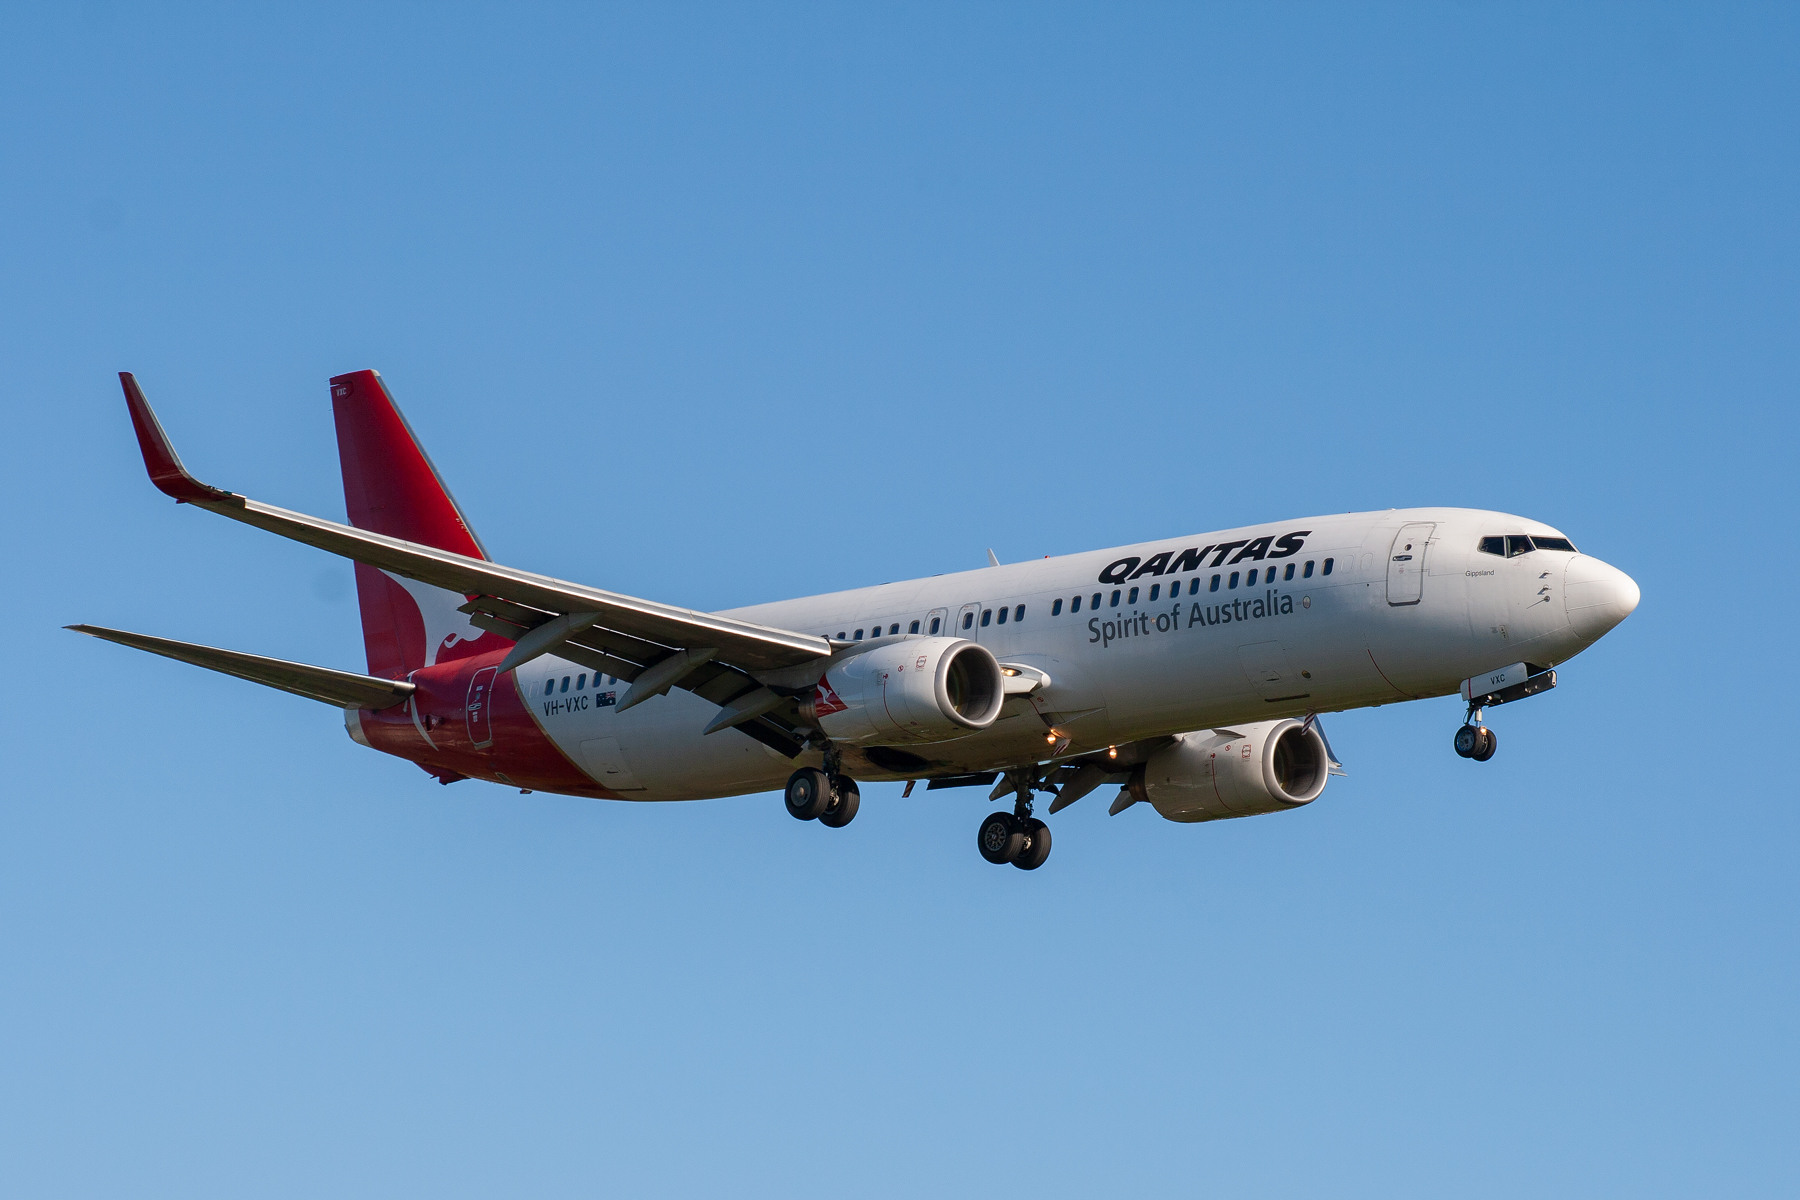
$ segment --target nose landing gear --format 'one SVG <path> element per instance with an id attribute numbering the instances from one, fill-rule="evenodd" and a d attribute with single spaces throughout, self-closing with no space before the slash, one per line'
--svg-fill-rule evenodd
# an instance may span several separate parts
<path id="1" fill-rule="evenodd" d="M 1519 662 L 1485 675 L 1463 680 L 1460 693 L 1468 705 L 1464 723 L 1454 736 L 1453 747 L 1459 756 L 1481 762 L 1491 759 L 1497 748 L 1497 738 L 1493 732 L 1481 724 L 1484 708 L 1512 702 L 1545 692 L 1557 686 L 1557 673 L 1548 667 Z"/>

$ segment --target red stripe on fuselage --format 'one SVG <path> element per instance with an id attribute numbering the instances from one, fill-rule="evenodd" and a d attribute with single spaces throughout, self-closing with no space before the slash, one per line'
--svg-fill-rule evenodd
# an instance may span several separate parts
<path id="1" fill-rule="evenodd" d="M 362 728 L 371 747 L 417 763 L 435 774 L 445 770 L 524 788 L 608 799 L 624 798 L 590 779 L 542 732 L 519 693 L 515 672 L 501 677 L 488 689 L 486 723 L 491 743 L 477 748 L 470 736 L 467 708 L 471 681 L 478 670 L 499 664 L 504 651 L 477 655 L 413 672 L 409 677 L 417 689 L 407 704 L 380 711 L 361 711 Z"/>

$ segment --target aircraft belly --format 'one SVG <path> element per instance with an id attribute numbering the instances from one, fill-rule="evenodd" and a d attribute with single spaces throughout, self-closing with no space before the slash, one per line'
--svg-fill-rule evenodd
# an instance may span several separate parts
<path id="1" fill-rule="evenodd" d="M 699 732 L 717 711 L 717 707 L 679 688 L 619 714 L 613 701 L 622 688 L 614 684 L 608 702 L 590 708 L 536 715 L 546 735 L 573 764 L 622 799 L 646 801 L 686 800 L 779 788 L 797 765 L 741 732 L 728 729 L 706 737 Z M 594 695 L 607 696 L 596 687 Z"/>

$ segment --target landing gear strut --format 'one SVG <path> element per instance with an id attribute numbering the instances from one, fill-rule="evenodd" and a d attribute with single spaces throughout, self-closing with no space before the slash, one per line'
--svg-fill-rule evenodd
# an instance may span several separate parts
<path id="1" fill-rule="evenodd" d="M 978 829 L 978 850 L 986 861 L 998 865 L 1009 863 L 1022 870 L 1034 870 L 1043 865 L 1050 852 L 1052 839 L 1048 825 L 1032 816 L 1032 779 L 1015 777 L 1017 799 L 1013 812 L 996 811 L 983 820 Z"/>
<path id="2" fill-rule="evenodd" d="M 859 790 L 854 780 L 841 774 L 831 774 L 815 768 L 801 768 L 793 773 L 786 786 L 785 801 L 790 814 L 800 820 L 818 820 L 827 827 L 840 828 L 850 823 L 857 813 L 860 802 Z"/>

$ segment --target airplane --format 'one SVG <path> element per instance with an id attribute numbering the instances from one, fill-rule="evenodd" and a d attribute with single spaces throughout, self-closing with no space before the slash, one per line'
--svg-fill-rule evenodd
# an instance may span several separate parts
<path id="1" fill-rule="evenodd" d="M 1310 517 L 1024 562 L 978 569 L 708 613 L 533 574 L 492 561 L 376 370 L 330 379 L 348 525 L 286 510 L 199 482 L 185 468 L 132 373 L 119 375 L 150 481 L 169 498 L 353 560 L 367 659 L 366 675 L 88 625 L 67 628 L 337 706 L 355 743 L 414 762 L 441 784 L 476 778 L 520 789 L 608 800 L 681 801 L 782 790 L 791 816 L 841 829 L 859 812 L 859 779 L 943 788 L 992 785 L 989 800 L 1014 799 L 979 822 L 976 848 L 987 862 L 1035 871 L 1049 857 L 1051 829 L 1033 810 L 1043 794 L 1053 815 L 1103 786 L 1118 786 L 1111 815 L 1143 802 L 1169 821 L 1189 823 L 1301 810 L 1343 769 L 1324 734 L 1320 714 L 1460 693 L 1467 710 L 1452 742 L 1458 756 L 1486 762 L 1498 748 L 1484 711 L 1555 688 L 1557 667 L 1622 622 L 1640 602 L 1636 582 L 1543 523 L 1499 512 L 1427 507 Z"/>

